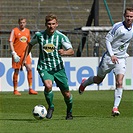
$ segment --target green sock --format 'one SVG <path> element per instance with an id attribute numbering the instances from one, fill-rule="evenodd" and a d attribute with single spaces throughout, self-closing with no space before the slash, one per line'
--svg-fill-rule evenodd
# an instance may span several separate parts
<path id="1" fill-rule="evenodd" d="M 52 90 L 48 92 L 44 91 L 45 98 L 49 107 L 52 108 L 54 108 L 53 99 L 53 94 Z"/>
<path id="2" fill-rule="evenodd" d="M 72 114 L 72 107 L 73 99 L 71 94 L 71 97 L 69 99 L 65 99 L 64 97 L 64 100 L 67 106 L 67 113 L 71 112 Z"/>

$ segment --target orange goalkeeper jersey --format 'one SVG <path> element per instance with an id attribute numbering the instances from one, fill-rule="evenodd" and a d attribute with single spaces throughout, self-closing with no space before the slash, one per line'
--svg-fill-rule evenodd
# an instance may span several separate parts
<path id="1" fill-rule="evenodd" d="M 25 50 L 30 40 L 30 30 L 26 28 L 23 29 L 25 30 L 20 30 L 20 29 L 16 27 L 16 28 L 13 29 L 10 35 L 9 41 L 13 42 L 14 49 L 16 53 L 20 56 L 22 55 L 22 54 Z"/>

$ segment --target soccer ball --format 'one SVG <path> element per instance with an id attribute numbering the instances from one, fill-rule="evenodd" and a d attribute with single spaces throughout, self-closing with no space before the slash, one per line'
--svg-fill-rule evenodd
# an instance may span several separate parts
<path id="1" fill-rule="evenodd" d="M 40 120 L 46 117 L 47 113 L 47 112 L 46 108 L 42 105 L 36 105 L 33 109 L 33 111 L 32 112 L 35 119 Z"/>

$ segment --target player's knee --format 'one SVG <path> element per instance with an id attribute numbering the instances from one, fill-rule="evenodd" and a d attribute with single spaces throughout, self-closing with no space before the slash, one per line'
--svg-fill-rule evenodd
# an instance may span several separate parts
<path id="1" fill-rule="evenodd" d="M 98 86 L 102 81 L 97 81 Z"/>
<path id="2" fill-rule="evenodd" d="M 71 95 L 70 91 L 65 91 L 64 94 L 63 94 L 66 99 L 70 99 Z"/>
<path id="3" fill-rule="evenodd" d="M 25 66 L 27 71 L 32 71 L 32 67 L 31 64 L 26 64 Z"/>
<path id="4" fill-rule="evenodd" d="M 48 91 L 52 90 L 52 85 L 48 84 L 46 86 L 45 84 L 45 89 Z"/>
<path id="5" fill-rule="evenodd" d="M 45 87 L 45 89 L 48 93 L 51 89 L 52 91 L 52 82 L 50 81 L 48 81 L 44 83 Z"/>
<path id="6" fill-rule="evenodd" d="M 32 71 L 32 68 L 31 67 L 27 67 L 26 70 L 28 71 Z"/>
<path id="7" fill-rule="evenodd" d="M 94 83 L 98 84 L 99 85 L 103 80 L 103 79 L 98 77 L 94 77 Z"/>
<path id="8" fill-rule="evenodd" d="M 118 87 L 122 87 L 123 83 L 121 80 L 117 80 L 119 81 L 116 81 L 116 86 Z"/>

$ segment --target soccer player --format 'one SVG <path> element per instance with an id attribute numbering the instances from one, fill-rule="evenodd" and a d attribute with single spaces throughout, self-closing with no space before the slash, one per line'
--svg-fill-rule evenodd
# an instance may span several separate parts
<path id="1" fill-rule="evenodd" d="M 79 94 L 82 94 L 85 89 L 85 87 L 94 83 L 96 84 L 100 84 L 104 79 L 107 73 L 111 72 L 112 69 L 114 73 L 116 81 L 116 86 L 114 96 L 114 105 L 112 111 L 112 116 L 118 116 L 120 113 L 118 109 L 122 97 L 123 89 L 123 81 L 124 75 L 126 71 L 126 58 L 129 56 L 126 51 L 133 36 L 133 24 L 132 26 L 133 18 L 133 8 L 126 8 L 125 10 L 124 17 L 126 19 L 122 22 L 118 22 L 114 24 L 112 28 L 108 33 L 106 36 L 106 46 L 107 50 L 104 54 L 98 68 L 97 76 L 92 76 L 87 79 L 83 79 L 81 84 L 79 87 Z"/>
<path id="2" fill-rule="evenodd" d="M 14 68 L 13 82 L 14 90 L 14 95 L 21 95 L 21 93 L 17 90 L 18 84 L 18 77 L 19 71 L 21 67 L 23 56 L 24 58 L 24 53 L 28 43 L 30 40 L 30 30 L 26 28 L 25 29 L 26 23 L 26 19 L 24 18 L 19 18 L 18 21 L 19 26 L 12 29 L 9 40 L 11 52 L 12 54 L 12 68 Z M 31 61 L 31 57 L 29 54 L 26 59 L 26 63 L 25 61 L 24 66 L 26 67 L 27 71 L 27 77 L 29 85 L 29 94 L 37 94 L 37 92 L 32 89 L 32 70 Z"/>
<path id="3" fill-rule="evenodd" d="M 74 54 L 74 51 L 72 46 L 67 36 L 66 36 L 55 28 L 59 27 L 58 26 L 58 22 L 57 18 L 54 14 L 50 14 L 45 17 L 45 24 L 46 28 L 45 30 L 40 32 L 36 32 L 29 44 L 25 53 L 25 58 L 27 55 L 31 50 L 34 45 L 38 43 L 39 45 L 39 58 L 37 68 L 39 74 L 45 87 L 44 88 L 44 92 L 45 98 L 47 102 L 48 106 L 48 112 L 46 116 L 46 118 L 50 119 L 52 118 L 53 110 L 54 112 L 53 95 L 52 86 L 54 81 L 55 81 L 61 92 L 64 97 L 64 101 L 65 101 L 67 107 L 66 112 L 66 120 L 70 120 L 73 119 L 72 112 L 72 107 L 73 99 L 69 89 L 68 82 L 68 81 L 63 64 L 62 56 L 69 56 Z"/>

